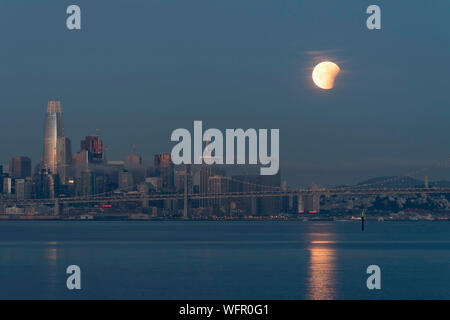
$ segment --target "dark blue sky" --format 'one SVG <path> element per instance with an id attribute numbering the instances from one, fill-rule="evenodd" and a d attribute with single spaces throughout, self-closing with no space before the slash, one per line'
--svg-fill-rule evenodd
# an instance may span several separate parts
<path id="1" fill-rule="evenodd" d="M 81 137 L 100 131 L 109 150 L 109 159 L 124 159 L 134 143 L 146 162 L 151 162 L 154 153 L 171 150 L 170 133 L 180 127 L 191 129 L 194 120 L 203 120 L 205 127 L 228 128 L 280 128 L 281 174 L 293 185 L 350 183 L 378 175 L 402 174 L 414 168 L 447 158 L 449 154 L 450 86 L 450 1 L 325 1 L 209 0 L 45 1 L 14 0 L 0 2 L 0 163 L 6 163 L 10 157 L 20 154 L 29 155 L 35 164 L 41 156 L 44 116 L 47 100 L 57 98 L 62 101 L 66 135 L 73 140 L 73 152 L 78 152 Z M 311 84 L 311 69 L 319 59 L 317 53 L 338 63 L 342 70 L 333 91 L 320 91 Z M 77 3 L 82 9 L 82 31 L 68 31 L 65 25 L 66 7 Z M 366 7 L 376 3 L 382 8 L 382 31 L 370 31 L 365 27 Z"/>

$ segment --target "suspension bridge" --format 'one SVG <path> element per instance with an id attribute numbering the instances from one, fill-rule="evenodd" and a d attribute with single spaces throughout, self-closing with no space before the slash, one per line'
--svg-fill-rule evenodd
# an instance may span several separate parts
<path id="1" fill-rule="evenodd" d="M 55 215 L 59 214 L 61 206 L 75 204 L 81 204 L 130 203 L 134 202 L 139 203 L 144 207 L 148 207 L 150 201 L 183 201 L 184 205 L 183 212 L 184 217 L 188 216 L 189 203 L 194 200 L 211 199 L 230 199 L 228 200 L 248 198 L 252 199 L 272 197 L 285 197 L 301 199 L 305 196 L 332 196 L 339 195 L 346 196 L 385 195 L 438 194 L 450 194 L 450 187 L 411 187 L 407 188 L 383 187 L 384 184 L 391 183 L 436 167 L 441 167 L 450 163 L 450 158 L 431 166 L 417 170 L 404 175 L 388 178 L 382 181 L 351 186 L 325 188 L 316 186 L 309 188 L 290 188 L 279 186 L 257 184 L 247 181 L 240 180 L 228 177 L 222 177 L 230 182 L 238 183 L 246 186 L 249 191 L 235 192 L 224 192 L 216 193 L 212 192 L 202 193 L 190 193 L 185 187 L 184 192 L 156 193 L 129 191 L 135 189 L 137 186 L 130 186 L 126 189 L 117 190 L 100 194 L 70 197 L 60 197 L 48 199 L 28 199 L 20 200 L 8 198 L 0 199 L 0 208 L 11 206 L 25 206 L 41 205 L 54 206 Z"/>

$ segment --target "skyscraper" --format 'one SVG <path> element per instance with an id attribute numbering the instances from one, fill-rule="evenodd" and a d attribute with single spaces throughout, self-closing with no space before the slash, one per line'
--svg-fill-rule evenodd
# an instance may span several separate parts
<path id="1" fill-rule="evenodd" d="M 55 180 L 52 174 L 49 174 L 48 169 L 40 169 L 42 170 L 38 173 L 36 178 L 34 187 L 37 198 L 43 199 L 54 198 L 55 196 Z"/>
<path id="2" fill-rule="evenodd" d="M 32 184 L 31 177 L 27 178 L 29 179 L 17 179 L 15 182 L 15 187 L 16 199 L 19 200 L 31 199 L 32 188 Z"/>
<path id="3" fill-rule="evenodd" d="M 199 192 L 204 195 L 209 193 L 209 179 L 212 175 L 212 166 L 204 163 L 200 165 L 200 171 L 199 173 L 200 177 Z M 200 207 L 209 207 L 211 202 L 210 199 L 206 198 L 204 199 L 200 199 Z"/>
<path id="4" fill-rule="evenodd" d="M 130 168 L 134 168 L 138 167 L 142 165 L 142 157 L 136 153 L 136 150 L 134 144 L 133 146 L 133 152 L 129 155 L 127 157 L 126 161 L 126 165 Z"/>
<path id="5" fill-rule="evenodd" d="M 134 183 L 132 173 L 126 170 L 119 172 L 119 189 L 123 191 L 130 191 L 134 189 Z"/>
<path id="6" fill-rule="evenodd" d="M 79 195 L 86 196 L 95 194 L 95 173 L 91 171 L 87 170 L 88 171 L 84 171 L 81 173 L 81 177 L 79 185 Z"/>
<path id="7" fill-rule="evenodd" d="M 100 140 L 98 136 L 87 136 L 84 138 L 86 139 L 81 141 L 81 150 L 87 150 L 89 153 L 89 161 L 95 163 L 101 162 L 103 159 L 103 143 L 101 139 Z"/>
<path id="8" fill-rule="evenodd" d="M 44 169 L 48 169 L 51 174 L 57 174 L 58 158 L 58 138 L 63 137 L 63 125 L 61 103 L 58 101 L 49 101 L 48 104 L 45 118 L 44 137 L 44 152 L 42 162 L 42 166 Z"/>
<path id="9" fill-rule="evenodd" d="M 11 194 L 13 189 L 13 179 L 10 177 L 3 177 L 2 185 L 3 183 L 2 192 L 5 194 Z"/>
<path id="10" fill-rule="evenodd" d="M 209 178 L 213 175 L 212 172 L 212 165 L 207 164 L 204 162 L 206 158 L 210 159 L 214 157 L 211 154 L 211 141 L 206 141 L 205 152 L 206 156 L 202 156 L 202 163 L 200 166 L 200 178 L 199 191 L 201 194 L 205 194 L 209 193 Z M 210 199 L 200 199 L 200 207 L 210 207 L 211 201 Z"/>
<path id="11" fill-rule="evenodd" d="M 133 147 L 133 152 L 129 155 L 127 156 L 126 163 L 127 169 L 131 172 L 133 177 L 134 183 L 138 184 L 145 181 L 146 174 L 146 170 L 145 166 L 142 165 L 142 157 L 138 154 L 136 152 L 134 144 Z"/>
<path id="12" fill-rule="evenodd" d="M 229 191 L 229 181 L 226 177 L 219 175 L 213 175 L 208 178 L 208 193 L 211 194 L 218 194 L 225 193 Z M 213 208 L 217 209 L 221 209 L 226 207 L 228 203 L 228 199 L 218 198 L 214 198 L 210 200 L 210 204 Z"/>
<path id="13" fill-rule="evenodd" d="M 76 153 L 72 155 L 72 176 L 79 179 L 81 178 L 81 174 L 83 171 L 87 171 L 89 167 L 88 162 L 89 164 L 89 152 L 86 150 L 82 150 L 78 153 Z"/>
<path id="14" fill-rule="evenodd" d="M 57 147 L 57 168 L 61 183 L 66 184 L 69 178 L 72 174 L 71 169 L 72 158 L 71 145 L 71 140 L 67 137 L 63 136 L 58 138 Z"/>
<path id="15" fill-rule="evenodd" d="M 31 176 L 31 159 L 27 157 L 23 156 L 18 156 L 16 157 L 11 159 L 10 161 L 9 168 L 11 176 L 17 179 L 23 179 Z"/>
<path id="16" fill-rule="evenodd" d="M 162 188 L 167 191 L 173 190 L 174 184 L 174 166 L 171 160 L 171 155 L 167 153 L 162 153 L 154 156 L 154 163 L 157 174 L 159 174 L 162 179 Z"/>

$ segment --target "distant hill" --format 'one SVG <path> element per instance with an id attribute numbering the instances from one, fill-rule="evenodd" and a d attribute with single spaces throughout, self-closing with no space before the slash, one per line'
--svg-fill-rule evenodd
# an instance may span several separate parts
<path id="1" fill-rule="evenodd" d="M 361 185 L 362 186 L 366 185 L 370 185 L 370 187 L 377 188 L 403 188 L 424 187 L 424 181 L 416 179 L 409 177 L 401 177 L 401 178 L 393 176 L 386 176 L 384 177 L 378 177 L 369 179 L 357 184 L 357 186 Z"/>
<path id="2" fill-rule="evenodd" d="M 359 183 L 355 186 L 359 186 L 363 187 L 367 185 L 367 187 L 376 188 L 420 188 L 424 187 L 424 181 L 410 177 L 404 177 L 386 176 L 384 177 L 378 177 L 369 179 Z M 430 181 L 429 184 L 430 187 L 450 187 L 450 181 L 444 180 L 439 181 Z"/>
<path id="3" fill-rule="evenodd" d="M 438 181 L 434 181 L 429 183 L 429 186 L 432 187 L 450 187 L 450 181 L 445 180 L 442 180 Z"/>

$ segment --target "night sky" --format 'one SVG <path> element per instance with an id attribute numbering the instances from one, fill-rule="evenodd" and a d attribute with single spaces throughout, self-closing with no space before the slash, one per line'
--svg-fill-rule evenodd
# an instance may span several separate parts
<path id="1" fill-rule="evenodd" d="M 280 128 L 280 158 L 282 179 L 295 186 L 317 183 L 326 185 L 352 183 L 376 176 L 396 175 L 448 158 L 450 146 L 449 122 L 450 118 L 450 1 L 334 1 L 200 0 L 44 1 L 15 0 L 0 2 L 0 163 L 7 164 L 9 158 L 18 155 L 29 155 L 35 165 L 41 156 L 45 109 L 49 99 L 61 99 L 64 116 L 65 133 L 72 141 L 74 153 L 79 151 L 79 141 L 99 129 L 107 147 L 109 160 L 124 160 L 134 144 L 146 163 L 152 163 L 154 153 L 171 151 L 170 133 L 178 127 L 192 130 L 193 120 L 203 120 L 204 128 Z M 313 86 L 310 73 L 315 64 L 324 59 L 335 61 L 342 70 L 333 90 L 325 91 Z M 71 4 L 80 5 L 82 13 L 82 31 L 69 31 L 66 27 L 66 7 Z M 369 31 L 366 27 L 366 7 L 377 3 L 382 9 L 382 30 Z"/>

